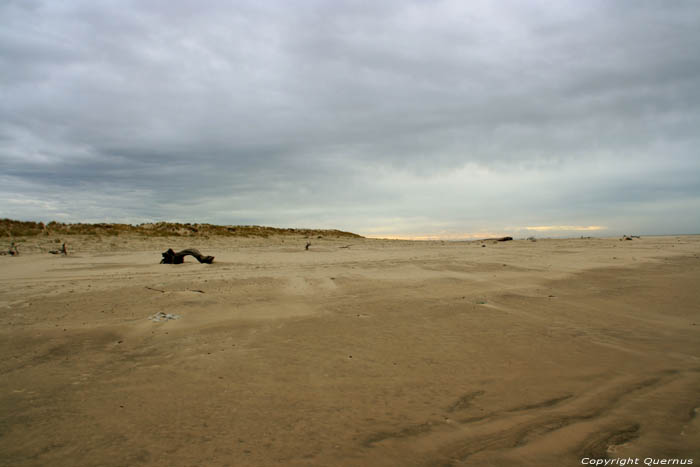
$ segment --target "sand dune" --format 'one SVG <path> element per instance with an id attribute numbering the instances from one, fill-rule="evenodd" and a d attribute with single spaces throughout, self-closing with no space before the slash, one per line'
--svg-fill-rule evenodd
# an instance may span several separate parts
<path id="1" fill-rule="evenodd" d="M 614 238 L 497 242 L 411 242 L 329 237 L 308 240 L 302 236 L 258 238 L 152 238 L 122 234 L 113 238 L 69 236 L 67 257 L 45 253 L 53 239 L 39 238 L 22 243 L 20 257 L 0 257 L 0 466 L 224 466 L 311 465 L 368 466 L 487 465 L 502 466 L 580 465 L 581 457 L 700 458 L 700 236 L 652 237 L 623 241 Z M 200 264 L 189 257 L 183 265 L 159 265 L 161 251 L 190 247 L 217 258 L 213 265 Z M 178 319 L 151 320 L 158 312 Z"/>

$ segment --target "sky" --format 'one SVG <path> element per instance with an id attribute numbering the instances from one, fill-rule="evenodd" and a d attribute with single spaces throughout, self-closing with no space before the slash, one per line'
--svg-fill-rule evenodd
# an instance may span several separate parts
<path id="1" fill-rule="evenodd" d="M 339 1 L 3 0 L 0 4 L 0 217 L 40 221 L 134 223 L 168 221 L 342 229 L 373 237 L 458 239 L 502 235 L 522 237 L 599 236 L 700 233 L 700 3 L 696 1 L 597 0 L 553 1 Z"/>

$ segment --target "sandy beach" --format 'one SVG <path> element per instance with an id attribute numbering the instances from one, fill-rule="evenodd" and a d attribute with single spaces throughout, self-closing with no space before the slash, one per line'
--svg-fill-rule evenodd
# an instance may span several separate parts
<path id="1" fill-rule="evenodd" d="M 700 458 L 700 236 L 645 237 L 628 241 L 612 238 L 515 240 L 508 242 L 420 242 L 349 238 L 289 236 L 262 238 L 173 238 L 69 236 L 58 240 L 67 242 L 69 256 L 47 254 L 57 239 L 39 237 L 23 242 L 20 257 L 0 256 L 0 466 L 416 466 L 447 465 L 512 466 L 581 465 L 581 458 Z M 216 258 L 214 264 L 200 264 L 190 257 L 181 265 L 159 265 L 162 251 L 192 247 Z"/>

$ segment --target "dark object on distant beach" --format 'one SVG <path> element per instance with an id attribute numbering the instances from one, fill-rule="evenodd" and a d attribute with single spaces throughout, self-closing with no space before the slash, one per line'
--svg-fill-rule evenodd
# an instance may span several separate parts
<path id="1" fill-rule="evenodd" d="M 488 238 L 483 240 L 484 241 L 496 241 L 500 242 L 511 241 L 513 240 L 513 238 L 509 236 L 505 236 L 507 237 L 492 238 Z"/>
<path id="2" fill-rule="evenodd" d="M 2 255 L 19 256 L 19 252 L 17 246 L 15 242 L 11 242 L 11 244 L 8 250 L 0 252 L 1 256 Z"/>
<path id="3" fill-rule="evenodd" d="M 161 260 L 161 264 L 182 264 L 184 261 L 184 257 L 189 255 L 194 257 L 201 263 L 211 264 L 215 258 L 212 256 L 205 256 L 200 253 L 198 249 L 190 248 L 175 253 L 172 249 L 168 249 L 166 252 L 162 253 L 163 259 Z"/>
<path id="4" fill-rule="evenodd" d="M 63 243 L 61 249 L 59 250 L 50 250 L 49 253 L 52 254 L 62 254 L 67 256 L 67 250 L 66 243 Z"/>
<path id="5" fill-rule="evenodd" d="M 309 248 L 311 245 L 311 243 L 307 243 L 305 247 L 305 250 L 309 250 Z"/>

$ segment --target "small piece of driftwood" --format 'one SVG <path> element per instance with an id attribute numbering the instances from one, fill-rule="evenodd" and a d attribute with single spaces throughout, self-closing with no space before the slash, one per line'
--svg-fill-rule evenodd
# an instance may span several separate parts
<path id="1" fill-rule="evenodd" d="M 512 237 L 508 236 L 505 237 L 491 238 L 484 239 L 483 241 L 495 241 L 499 242 L 512 241 L 513 239 Z"/>
<path id="2" fill-rule="evenodd" d="M 169 248 L 166 252 L 162 253 L 163 259 L 161 260 L 161 264 L 182 264 L 184 261 L 184 257 L 189 255 L 194 257 L 201 263 L 211 264 L 214 260 L 214 256 L 205 256 L 200 253 L 198 249 L 191 248 L 176 252 Z"/>
<path id="3" fill-rule="evenodd" d="M 19 251 L 15 242 L 11 242 L 11 244 L 8 250 L 0 252 L 0 254 L 4 255 L 17 256 L 19 255 Z"/>

